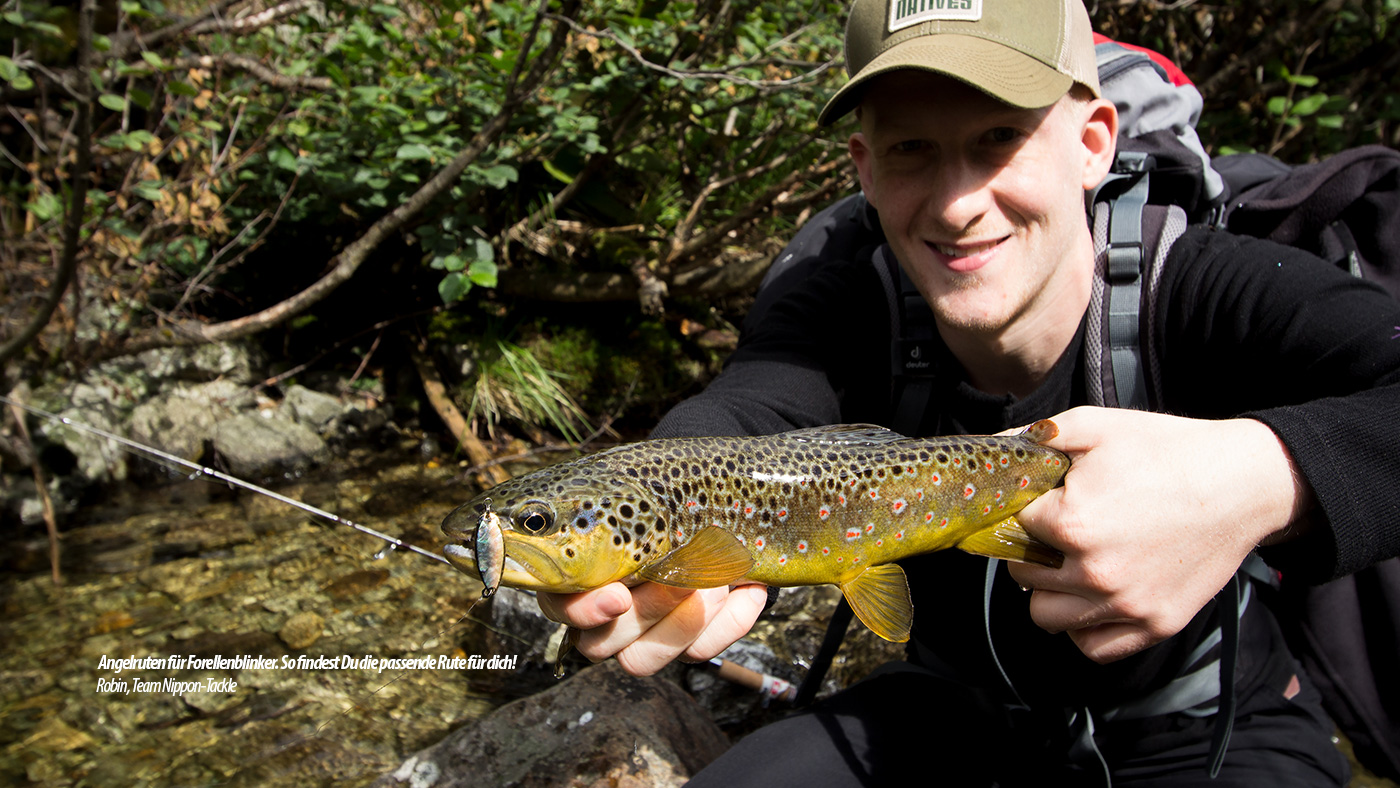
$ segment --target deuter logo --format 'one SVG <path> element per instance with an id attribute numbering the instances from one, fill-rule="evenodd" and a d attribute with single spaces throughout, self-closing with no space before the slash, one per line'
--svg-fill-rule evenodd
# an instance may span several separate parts
<path id="1" fill-rule="evenodd" d="M 917 342 L 906 341 L 906 345 L 907 349 L 905 355 L 904 365 L 905 372 L 913 372 L 927 370 L 930 366 L 930 362 L 923 360 L 925 353 L 923 346 Z"/>
<path id="2" fill-rule="evenodd" d="M 894 32 L 903 28 L 927 21 L 979 21 L 982 14 L 982 0 L 891 0 L 888 32 Z"/>

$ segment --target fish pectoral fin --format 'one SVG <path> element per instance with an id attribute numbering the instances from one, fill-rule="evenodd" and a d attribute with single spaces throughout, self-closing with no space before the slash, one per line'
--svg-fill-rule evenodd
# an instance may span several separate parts
<path id="1" fill-rule="evenodd" d="M 636 575 L 646 580 L 675 587 L 698 589 L 725 586 L 745 576 L 752 569 L 753 559 L 748 550 L 732 533 L 717 527 L 708 527 L 701 530 L 686 543 L 637 571 Z"/>
<path id="2" fill-rule="evenodd" d="M 1063 556 L 1059 551 L 1030 535 L 1013 515 L 989 527 L 970 535 L 957 544 L 958 548 L 966 552 L 993 558 L 1038 564 L 1059 569 L 1063 563 Z"/>
<path id="3" fill-rule="evenodd" d="M 855 614 L 866 626 L 882 638 L 892 642 L 908 642 L 913 616 L 913 607 L 905 573 L 899 565 L 890 563 L 870 567 L 856 577 L 839 586 Z"/>

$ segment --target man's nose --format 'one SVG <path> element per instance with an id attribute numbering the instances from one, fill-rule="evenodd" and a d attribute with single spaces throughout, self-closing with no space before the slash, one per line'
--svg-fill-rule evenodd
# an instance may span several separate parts
<path id="1" fill-rule="evenodd" d="M 990 181 L 986 174 L 962 162 L 950 161 L 939 167 L 933 177 L 924 208 L 929 218 L 950 232 L 962 232 L 974 226 L 988 211 L 992 204 Z"/>

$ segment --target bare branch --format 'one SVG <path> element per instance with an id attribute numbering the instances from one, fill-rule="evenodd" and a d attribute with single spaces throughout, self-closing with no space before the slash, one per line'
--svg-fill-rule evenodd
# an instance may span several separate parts
<path id="1" fill-rule="evenodd" d="M 302 77 L 283 74 L 251 57 L 229 53 L 218 55 L 209 55 L 185 57 L 166 61 L 166 67 L 176 69 L 194 68 L 211 69 L 221 66 L 236 68 L 244 71 L 260 81 L 281 89 L 331 90 L 335 83 L 327 77 Z M 127 73 L 137 74 L 154 73 L 164 70 L 155 68 L 143 60 L 126 64 Z"/>
<path id="2" fill-rule="evenodd" d="M 674 78 L 724 81 L 755 88 L 778 88 L 792 86 L 812 79 L 841 62 L 835 59 L 826 61 L 813 69 L 788 79 L 778 80 L 755 80 L 736 75 L 730 70 L 675 70 L 648 60 L 640 51 L 610 31 L 598 31 L 585 28 L 573 20 L 550 13 L 549 17 L 565 23 L 578 35 L 610 40 L 629 54 L 643 67 Z M 767 64 L 772 61 L 762 60 L 735 65 L 730 68 L 750 67 Z"/>
<path id="3" fill-rule="evenodd" d="M 287 16 L 322 5 L 320 0 L 288 0 L 290 1 L 249 16 L 230 21 L 213 15 L 189 27 L 187 32 L 192 35 L 201 35 L 215 33 L 228 33 L 243 34 L 263 28 Z"/>

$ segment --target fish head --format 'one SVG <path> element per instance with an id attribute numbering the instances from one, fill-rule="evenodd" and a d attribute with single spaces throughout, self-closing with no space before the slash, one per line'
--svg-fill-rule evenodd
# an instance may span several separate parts
<path id="1" fill-rule="evenodd" d="M 503 483 L 454 510 L 443 520 L 442 531 L 459 542 L 444 547 L 445 556 L 455 567 L 483 581 L 488 596 L 499 585 L 530 590 L 572 594 L 628 577 L 669 550 L 670 542 L 661 508 L 655 499 L 624 474 L 587 459 L 540 470 Z"/>

